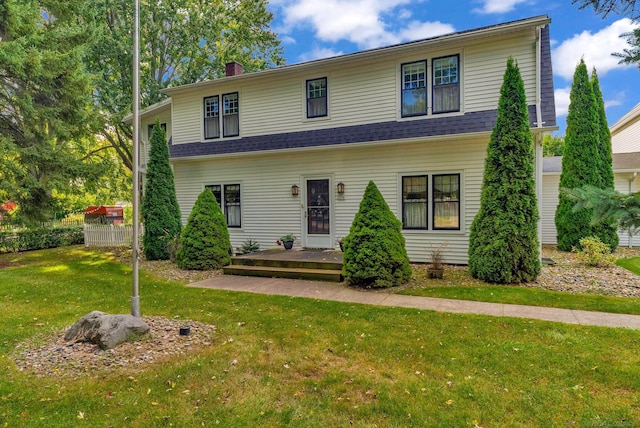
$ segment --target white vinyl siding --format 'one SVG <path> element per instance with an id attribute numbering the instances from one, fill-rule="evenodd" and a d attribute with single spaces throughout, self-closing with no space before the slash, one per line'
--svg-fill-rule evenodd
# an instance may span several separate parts
<path id="1" fill-rule="evenodd" d="M 612 135 L 612 149 L 613 153 L 621 153 L 640 152 L 640 119 L 637 119 L 635 122 Z"/>
<path id="2" fill-rule="evenodd" d="M 434 174 L 461 170 L 461 230 L 403 230 L 410 259 L 415 262 L 428 262 L 429 248 L 449 241 L 445 255 L 445 263 L 467 263 L 468 236 L 470 225 L 478 209 L 483 167 L 487 141 L 477 139 L 462 141 L 426 141 L 418 143 L 377 145 L 364 147 L 346 147 L 340 150 L 330 149 L 302 150 L 288 153 L 284 152 L 220 157 L 216 160 L 182 160 L 173 162 L 177 194 L 184 223 L 205 184 L 242 182 L 242 229 L 229 228 L 233 248 L 241 246 L 243 241 L 250 238 L 257 240 L 263 249 L 275 247 L 277 238 L 289 232 L 302 237 L 305 211 L 301 208 L 302 199 L 291 195 L 291 184 L 303 185 L 307 176 L 330 177 L 334 187 L 339 181 L 345 184 L 345 193 L 333 197 L 332 242 L 338 237 L 347 235 L 369 179 L 374 181 L 397 217 L 401 219 L 401 174 L 417 174 L 426 170 Z"/>
<path id="3" fill-rule="evenodd" d="M 330 128 L 353 125 L 393 121 L 401 118 L 401 64 L 427 59 L 429 86 L 432 80 L 432 59 L 459 54 L 460 113 L 496 109 L 507 60 L 510 54 L 517 60 L 524 80 L 527 99 L 530 104 L 535 103 L 535 68 L 536 64 L 535 31 L 531 30 L 497 40 L 483 39 L 469 41 L 464 45 L 450 43 L 449 48 L 438 47 L 399 51 L 394 55 L 386 55 L 364 61 L 344 62 L 337 64 L 319 64 L 312 72 L 288 70 L 280 74 L 273 73 L 263 79 L 257 74 L 255 79 L 224 79 L 220 82 L 212 81 L 210 85 L 187 89 L 172 94 L 174 117 L 174 144 L 191 143 L 204 141 L 203 120 L 203 97 L 239 92 L 241 110 L 239 127 L 243 137 Z M 307 120 L 306 105 L 306 81 L 325 75 L 330 85 L 328 97 L 328 110 L 331 115 L 323 120 Z M 427 98 L 432 98 L 433 92 L 429 88 Z"/>
<path id="4" fill-rule="evenodd" d="M 524 82 L 526 98 L 529 104 L 534 104 L 536 99 L 536 46 L 535 33 L 532 29 L 526 36 L 521 35 L 517 38 L 505 38 L 489 43 L 473 46 L 466 48 L 461 64 L 464 75 L 464 112 L 478 111 L 497 108 L 499 97 L 507 60 L 510 55 L 516 60 Z"/>
<path id="5" fill-rule="evenodd" d="M 156 115 L 142 118 L 140 122 L 141 145 L 140 150 L 140 158 L 139 165 L 142 172 L 145 172 L 150 148 L 149 139 L 150 141 L 150 136 L 148 132 L 149 128 L 154 126 L 154 125 L 157 118 L 163 125 L 164 123 L 166 128 L 165 130 L 167 142 L 171 139 L 172 131 L 171 115 L 169 110 L 160 112 Z"/>

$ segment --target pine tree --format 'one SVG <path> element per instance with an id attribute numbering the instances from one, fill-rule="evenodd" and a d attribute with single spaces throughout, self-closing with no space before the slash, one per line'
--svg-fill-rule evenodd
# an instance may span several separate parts
<path id="1" fill-rule="evenodd" d="M 174 185 L 174 177 L 169 161 L 169 152 L 165 133 L 162 129 L 158 120 L 156 120 L 150 141 L 149 161 L 147 166 L 146 183 L 142 204 L 142 214 L 144 222 L 144 235 L 143 240 L 144 254 L 148 260 L 165 260 L 170 258 L 170 245 L 179 237 L 181 229 L 181 218 Z"/>
<path id="2" fill-rule="evenodd" d="M 487 148 L 480 209 L 471 226 L 469 249 L 469 271 L 475 278 L 494 283 L 509 283 L 528 282 L 534 280 L 540 272 L 539 245 L 537 234 L 538 211 L 534 175 L 534 153 L 524 86 L 519 69 L 514 59 L 509 57 L 500 96 L 497 119 Z"/>
<path id="3" fill-rule="evenodd" d="M 78 22 L 76 15 L 82 2 L 78 0 L 52 0 L 47 2 L 36 0 L 2 0 L 0 6 L 0 95 L 0 201 L 10 199 L 18 204 L 18 216 L 27 223 L 36 223 L 50 219 L 60 207 L 60 193 L 72 192 L 79 181 L 86 182 L 94 172 L 82 162 L 83 140 L 92 137 L 91 77 L 83 67 L 82 60 L 87 41 L 91 36 L 88 29 Z"/>
<path id="4" fill-rule="evenodd" d="M 598 120 L 598 111 L 595 97 L 584 60 L 581 60 L 575 71 L 570 96 L 570 103 L 568 111 L 565 139 L 565 148 L 562 161 L 562 170 L 559 187 L 570 189 L 591 185 L 602 189 L 600 144 L 601 132 Z M 604 241 L 603 237 L 597 234 L 597 226 L 590 225 L 591 213 L 587 210 L 573 211 L 575 202 L 571 200 L 564 194 L 560 192 L 555 218 L 557 232 L 558 250 L 569 251 L 580 246 L 579 242 L 581 238 L 597 235 Z"/>
<path id="5" fill-rule="evenodd" d="M 405 246 L 405 239 L 401 232 L 402 225 L 389 208 L 386 202 L 373 181 L 370 181 L 365 191 L 358 211 L 355 216 L 348 235 L 344 240 L 343 275 L 346 281 L 351 285 L 369 287 L 389 287 L 405 283 L 410 279 L 411 270 Z"/>
<path id="6" fill-rule="evenodd" d="M 197 199 L 180 238 L 180 249 L 178 250 L 176 262 L 181 269 L 188 269 L 205 270 L 218 269 L 230 263 L 229 250 L 231 246 L 228 230 L 224 216 L 211 190 L 205 189 Z"/>
<path id="7" fill-rule="evenodd" d="M 600 88 L 599 81 L 595 67 L 592 71 L 591 82 L 595 98 L 598 116 L 598 125 L 600 133 L 599 155 L 600 164 L 599 168 L 601 181 L 600 189 L 609 189 L 614 190 L 614 174 L 612 164 L 612 154 L 611 135 L 607 121 L 603 96 Z M 613 251 L 617 248 L 619 241 L 615 222 L 604 221 L 594 226 L 597 236 Z"/>

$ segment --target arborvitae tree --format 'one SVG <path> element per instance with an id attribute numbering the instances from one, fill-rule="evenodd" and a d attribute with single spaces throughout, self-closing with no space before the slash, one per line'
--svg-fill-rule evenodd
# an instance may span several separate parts
<path id="1" fill-rule="evenodd" d="M 344 239 L 343 276 L 350 285 L 369 287 L 389 287 L 405 283 L 410 279 L 411 270 L 405 246 L 405 239 L 401 232 L 402 224 L 391 211 L 386 202 L 373 181 L 370 181 L 364 193 L 359 209 L 353 221 L 348 236 Z"/>
<path id="2" fill-rule="evenodd" d="M 181 217 L 174 185 L 174 176 L 169 161 L 169 152 L 165 133 L 157 119 L 150 140 L 149 161 L 147 167 L 145 191 L 142 202 L 142 213 L 144 224 L 144 235 L 143 240 L 144 254 L 148 260 L 165 260 L 170 258 L 170 245 L 180 236 L 181 226 Z"/>
<path id="3" fill-rule="evenodd" d="M 609 189 L 614 190 L 614 174 L 612 164 L 612 154 L 611 135 L 607 121 L 603 96 L 600 88 L 599 81 L 595 68 L 592 71 L 591 82 L 594 94 L 598 116 L 598 123 L 600 139 L 600 143 L 598 147 L 600 156 L 600 161 L 599 172 L 601 180 L 601 189 Z M 619 239 L 615 222 L 605 220 L 594 226 L 596 231 L 596 235 L 613 251 L 618 247 Z"/>
<path id="4" fill-rule="evenodd" d="M 602 189 L 602 183 L 600 167 L 602 163 L 599 146 L 601 132 L 598 120 L 598 111 L 594 94 L 585 63 L 581 60 L 575 71 L 570 96 L 570 103 L 568 111 L 565 139 L 565 148 L 562 161 L 562 170 L 559 187 L 570 189 L 591 185 Z M 591 213 L 587 210 L 573 211 L 574 202 L 561 192 L 559 196 L 559 204 L 556 211 L 555 220 L 557 233 L 558 249 L 565 251 L 570 251 L 574 248 L 580 248 L 579 242 L 581 238 L 597 235 L 604 242 L 604 237 L 597 234 L 596 226 L 590 225 Z"/>
<path id="5" fill-rule="evenodd" d="M 218 269 L 230 263 L 229 250 L 231 246 L 228 230 L 224 216 L 211 190 L 205 189 L 199 196 L 192 210 L 185 227 L 181 234 L 180 247 L 177 254 L 176 263 L 182 269 L 188 269 L 205 270 Z"/>
<path id="6" fill-rule="evenodd" d="M 537 232 L 538 213 L 534 174 L 534 153 L 524 86 L 519 69 L 514 59 L 509 57 L 500 96 L 497 120 L 487 149 L 481 198 L 481 207 L 472 224 L 469 245 L 469 271 L 475 278 L 494 283 L 513 283 L 534 281 L 540 272 L 539 242 Z"/>

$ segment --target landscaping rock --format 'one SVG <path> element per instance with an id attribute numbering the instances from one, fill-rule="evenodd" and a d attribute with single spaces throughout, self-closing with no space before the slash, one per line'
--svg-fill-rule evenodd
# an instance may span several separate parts
<path id="1" fill-rule="evenodd" d="M 104 350 L 115 348 L 117 345 L 125 341 L 133 334 L 143 334 L 149 332 L 149 326 L 140 318 L 129 315 L 112 315 L 98 311 L 93 311 L 83 317 L 70 327 L 65 336 L 65 340 L 70 341 L 94 343 Z"/>

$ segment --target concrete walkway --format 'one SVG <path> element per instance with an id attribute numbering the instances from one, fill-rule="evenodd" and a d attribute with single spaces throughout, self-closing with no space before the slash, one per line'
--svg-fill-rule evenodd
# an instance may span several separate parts
<path id="1" fill-rule="evenodd" d="M 640 315 L 631 315 L 519 305 L 481 302 L 391 294 L 387 293 L 366 291 L 350 288 L 337 283 L 276 278 L 268 278 L 222 275 L 188 285 L 195 287 L 264 294 L 293 296 L 324 300 L 420 309 L 442 312 L 474 314 L 523 318 L 584 325 L 640 329 Z"/>

